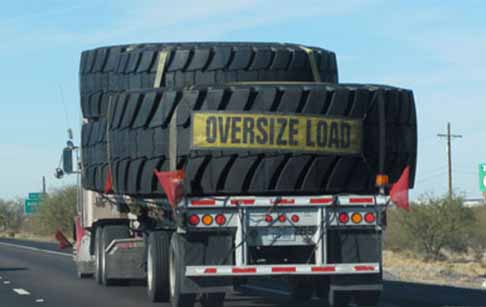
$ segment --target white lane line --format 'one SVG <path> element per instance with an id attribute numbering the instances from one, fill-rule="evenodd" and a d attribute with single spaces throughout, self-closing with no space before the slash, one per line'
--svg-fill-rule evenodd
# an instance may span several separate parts
<path id="1" fill-rule="evenodd" d="M 4 284 L 10 284 L 11 282 L 7 280 L 2 283 Z"/>
<path id="2" fill-rule="evenodd" d="M 72 254 L 68 253 L 59 252 L 43 249 L 32 247 L 22 245 L 12 244 L 13 243 L 0 242 L 0 246 L 1 245 L 9 246 L 14 247 L 33 251 L 42 252 L 55 255 L 63 256 L 72 257 Z"/>
<path id="3" fill-rule="evenodd" d="M 35 302 L 38 303 L 43 303 L 44 301 L 44 299 L 36 299 Z"/>
<path id="4" fill-rule="evenodd" d="M 265 288 L 256 286 L 248 285 L 243 285 L 240 287 L 253 290 L 262 291 L 279 295 L 289 296 L 290 294 L 289 292 L 281 290 Z"/>
<path id="5" fill-rule="evenodd" d="M 27 290 L 20 288 L 14 288 L 13 291 L 17 293 L 19 295 L 30 295 L 30 291 L 29 293 Z"/>

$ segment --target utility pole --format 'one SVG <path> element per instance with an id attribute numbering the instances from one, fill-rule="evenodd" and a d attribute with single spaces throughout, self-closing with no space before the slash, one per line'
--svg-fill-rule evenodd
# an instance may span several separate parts
<path id="1" fill-rule="evenodd" d="M 46 179 L 44 175 L 42 178 L 42 192 L 44 196 L 46 193 Z"/>
<path id="2" fill-rule="evenodd" d="M 462 135 L 452 134 L 451 133 L 451 126 L 449 121 L 447 124 L 447 134 L 437 134 L 438 137 L 446 137 L 447 139 L 447 143 L 448 163 L 448 187 L 449 199 L 452 199 L 452 195 L 453 191 L 452 186 L 452 167 L 451 146 L 451 138 L 462 138 Z"/>

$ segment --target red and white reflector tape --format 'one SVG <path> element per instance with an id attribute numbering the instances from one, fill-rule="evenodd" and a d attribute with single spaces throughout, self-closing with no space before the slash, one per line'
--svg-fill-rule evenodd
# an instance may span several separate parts
<path id="1" fill-rule="evenodd" d="M 194 277 L 199 276 L 239 276 L 246 275 L 250 276 L 267 275 L 284 275 L 333 274 L 354 274 L 373 273 L 380 272 L 380 267 L 379 263 L 358 263 L 354 264 L 343 264 L 321 265 L 269 265 L 245 266 L 241 267 L 233 266 L 186 266 L 186 276 Z"/>

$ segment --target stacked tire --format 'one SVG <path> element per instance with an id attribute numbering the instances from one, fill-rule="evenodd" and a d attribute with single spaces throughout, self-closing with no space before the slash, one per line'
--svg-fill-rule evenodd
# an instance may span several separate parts
<path id="1" fill-rule="evenodd" d="M 84 188 L 104 192 L 108 177 L 112 177 L 114 193 L 146 197 L 156 197 L 164 194 L 153 172 L 170 170 L 170 160 L 175 161 L 177 169 L 185 170 L 185 186 L 189 195 L 267 195 L 353 193 L 364 194 L 376 192 L 375 178 L 378 173 L 389 174 L 391 183 L 396 181 L 405 167 L 411 166 L 410 187 L 413 187 L 416 159 L 416 116 L 413 94 L 410 90 L 378 85 L 339 84 L 335 54 L 327 50 L 288 44 L 250 43 L 174 43 L 106 47 L 82 52 L 80 72 L 81 102 L 85 122 L 82 131 L 83 179 Z M 362 149 L 359 155 L 348 155 L 299 151 L 259 150 L 196 149 L 191 146 L 192 115 L 194 111 L 269 114 L 286 114 L 354 119 L 363 121 Z M 177 150 L 170 150 L 170 129 L 176 129 Z"/>

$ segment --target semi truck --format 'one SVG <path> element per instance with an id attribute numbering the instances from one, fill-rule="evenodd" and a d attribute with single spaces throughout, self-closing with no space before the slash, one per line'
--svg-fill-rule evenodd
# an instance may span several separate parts
<path id="1" fill-rule="evenodd" d="M 224 306 L 225 295 L 259 279 L 274 279 L 287 283 L 291 299 L 302 301 L 318 297 L 331 306 L 346 306 L 352 301 L 361 306 L 376 306 L 383 288 L 382 250 L 390 187 L 406 169 L 410 174 L 407 188 L 412 187 L 416 160 L 416 117 L 412 91 L 389 86 L 337 83 L 337 69 L 334 53 L 323 49 L 289 44 L 252 43 L 172 43 L 127 45 L 98 48 L 82 53 L 80 72 L 81 104 L 84 115 L 80 147 L 70 142 L 64 150 L 64 173 L 77 173 L 80 179 L 75 234 L 74 260 L 80 278 L 94 276 L 98 283 L 107 286 L 120 283 L 138 281 L 146 283 L 148 298 L 154 302 L 169 302 L 175 307 L 192 307 L 198 298 L 202 306 Z"/>

